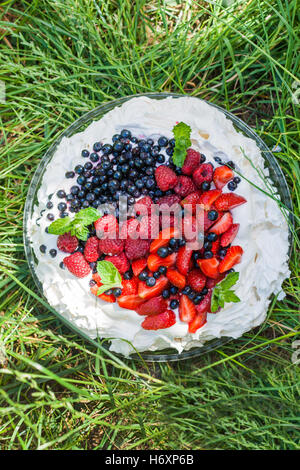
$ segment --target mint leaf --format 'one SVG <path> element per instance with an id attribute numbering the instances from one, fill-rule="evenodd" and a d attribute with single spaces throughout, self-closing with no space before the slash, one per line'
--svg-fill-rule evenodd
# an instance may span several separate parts
<path id="1" fill-rule="evenodd" d="M 172 131 L 175 139 L 175 145 L 173 154 L 172 158 L 175 165 L 179 167 L 183 166 L 187 153 L 187 149 L 191 146 L 191 142 L 190 138 L 191 130 L 190 126 L 189 126 L 183 122 L 181 122 L 174 126 Z"/>
<path id="2" fill-rule="evenodd" d="M 49 225 L 48 229 L 48 233 L 56 235 L 61 235 L 70 231 L 71 227 L 72 221 L 69 217 L 64 217 L 66 218 L 61 218 L 56 220 Z"/>
<path id="3" fill-rule="evenodd" d="M 103 285 L 99 287 L 98 292 L 97 290 L 97 295 L 99 295 L 111 288 L 122 287 L 122 278 L 119 272 L 115 266 L 111 262 L 107 261 L 99 261 L 97 264 L 97 270 L 101 278 Z"/>

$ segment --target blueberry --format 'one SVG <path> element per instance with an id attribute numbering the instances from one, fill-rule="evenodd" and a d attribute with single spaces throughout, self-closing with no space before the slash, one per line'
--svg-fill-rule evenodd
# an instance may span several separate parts
<path id="1" fill-rule="evenodd" d="M 177 308 L 179 305 L 179 304 L 178 300 L 174 299 L 172 300 L 171 300 L 170 304 L 170 308 L 173 310 Z"/>
<path id="2" fill-rule="evenodd" d="M 50 256 L 54 258 L 54 256 L 55 258 L 57 254 L 57 250 L 55 249 L 50 249 L 49 252 Z"/>
<path id="3" fill-rule="evenodd" d="M 217 240 L 218 236 L 216 233 L 212 232 L 210 232 L 206 237 L 207 240 L 213 242 Z"/>
<path id="4" fill-rule="evenodd" d="M 156 279 L 154 277 L 150 277 L 146 279 L 146 285 L 149 287 L 153 287 L 156 283 Z"/>
<path id="5" fill-rule="evenodd" d="M 47 208 L 49 209 L 53 208 L 53 203 L 50 201 L 48 201 L 46 205 Z"/>
<path id="6" fill-rule="evenodd" d="M 86 158 L 89 157 L 89 153 L 90 154 L 88 150 L 84 149 L 81 153 L 82 157 Z"/>
<path id="7" fill-rule="evenodd" d="M 168 248 L 166 247 L 162 247 L 157 250 L 157 255 L 162 258 L 164 258 L 168 256 L 170 254 Z"/>
<path id="8" fill-rule="evenodd" d="M 216 220 L 218 217 L 218 212 L 214 210 L 210 210 L 207 215 L 208 219 L 212 221 Z"/>
<path id="9" fill-rule="evenodd" d="M 230 181 L 227 186 L 230 191 L 234 191 L 237 187 L 237 185 L 234 181 Z"/>
<path id="10" fill-rule="evenodd" d="M 205 181 L 201 184 L 201 187 L 203 191 L 207 191 L 210 190 L 211 184 L 209 182 Z"/>
<path id="11" fill-rule="evenodd" d="M 213 255 L 212 251 L 208 251 L 210 250 L 204 252 L 204 257 L 205 259 L 209 259 L 213 257 Z"/>
<path id="12" fill-rule="evenodd" d="M 54 219 L 54 215 L 52 213 L 48 213 L 47 215 L 47 219 L 51 221 L 55 220 Z"/>
<path id="13" fill-rule="evenodd" d="M 66 194 L 64 190 L 59 190 L 58 192 L 57 190 L 57 194 L 56 192 L 58 198 L 65 198 L 66 196 Z"/>
<path id="14" fill-rule="evenodd" d="M 75 176 L 75 172 L 73 171 L 69 171 L 65 173 L 65 177 L 69 179 L 74 177 Z"/>
<path id="15" fill-rule="evenodd" d="M 44 254 L 45 253 L 47 248 L 46 245 L 42 244 L 42 246 L 41 244 L 39 248 L 41 252 L 42 253 Z"/>
<path id="16" fill-rule="evenodd" d="M 161 154 L 159 154 L 156 159 L 158 163 L 164 163 L 165 161 L 165 156 Z"/>
<path id="17" fill-rule="evenodd" d="M 60 203 L 59 203 L 57 207 L 58 207 L 59 211 L 63 212 L 64 211 L 67 209 L 67 204 L 62 202 Z"/>
<path id="18" fill-rule="evenodd" d="M 139 280 L 144 281 L 148 278 L 148 274 L 147 271 L 142 271 L 138 276 Z"/>
<path id="19" fill-rule="evenodd" d="M 120 134 L 121 134 L 121 137 L 126 139 L 130 139 L 131 137 L 131 132 L 129 130 L 125 129 L 123 129 Z"/>
<path id="20" fill-rule="evenodd" d="M 126 271 L 123 275 L 124 279 L 128 280 L 132 279 L 133 275 L 132 271 Z"/>
<path id="21" fill-rule="evenodd" d="M 165 275 L 167 271 L 167 268 L 164 266 L 160 266 L 158 269 L 158 270 L 161 274 Z"/>
<path id="22" fill-rule="evenodd" d="M 238 184 L 241 182 L 241 178 L 237 176 L 236 175 L 233 179 L 233 183 L 234 181 L 237 185 Z"/>
<path id="23" fill-rule="evenodd" d="M 166 289 L 162 291 L 162 296 L 164 299 L 168 299 L 170 296 L 170 291 L 167 289 Z"/>
<path id="24" fill-rule="evenodd" d="M 159 138 L 158 141 L 158 145 L 161 147 L 166 147 L 168 144 L 168 139 L 164 136 L 163 136 Z"/>

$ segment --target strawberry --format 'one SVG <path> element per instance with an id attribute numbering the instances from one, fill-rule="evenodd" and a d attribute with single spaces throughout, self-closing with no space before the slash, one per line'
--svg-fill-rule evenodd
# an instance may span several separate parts
<path id="1" fill-rule="evenodd" d="M 166 195 L 159 198 L 158 203 L 161 212 L 167 211 L 168 213 L 169 211 L 169 207 L 180 203 L 181 199 L 181 197 L 177 194 L 169 194 L 171 195 Z M 178 206 L 178 210 L 180 209 Z"/>
<path id="2" fill-rule="evenodd" d="M 214 257 L 207 259 L 201 259 L 197 260 L 197 263 L 205 276 L 210 277 L 215 279 L 218 277 L 219 273 L 218 269 L 219 263 L 219 261 Z"/>
<path id="3" fill-rule="evenodd" d="M 138 259 L 144 257 L 148 254 L 150 246 L 150 242 L 149 240 L 137 239 L 129 239 L 125 241 L 125 251 L 126 255 L 129 260 L 133 260 Z"/>
<path id="4" fill-rule="evenodd" d="M 166 276 L 172 284 L 180 289 L 182 289 L 184 288 L 186 284 L 186 280 L 185 276 L 180 273 L 175 269 L 168 269 L 166 275 Z"/>
<path id="5" fill-rule="evenodd" d="M 234 175 L 233 171 L 227 166 L 223 165 L 224 166 L 217 167 L 214 172 L 213 176 L 213 180 L 215 185 L 217 189 L 222 189 L 229 181 L 233 179 Z"/>
<path id="6" fill-rule="evenodd" d="M 205 286 L 206 282 L 206 278 L 204 274 L 199 270 L 201 269 L 194 269 L 188 274 L 187 281 L 188 285 L 195 291 L 200 293 Z"/>
<path id="7" fill-rule="evenodd" d="M 98 247 L 101 253 L 112 255 L 116 255 L 120 253 L 124 250 L 124 240 L 118 239 L 120 238 L 112 239 L 106 238 L 104 239 L 100 239 L 98 242 Z"/>
<path id="8" fill-rule="evenodd" d="M 63 261 L 64 264 L 70 272 L 79 278 L 83 278 L 89 274 L 91 269 L 88 263 L 85 259 L 83 255 L 83 254 L 78 251 L 64 258 Z"/>
<path id="9" fill-rule="evenodd" d="M 219 220 L 210 228 L 209 232 L 213 232 L 219 235 L 227 231 L 232 224 L 233 220 L 232 216 L 230 212 L 225 212 Z"/>
<path id="10" fill-rule="evenodd" d="M 147 259 L 145 258 L 140 258 L 136 260 L 133 260 L 131 265 L 133 272 L 136 277 L 146 268 L 147 264 Z"/>
<path id="11" fill-rule="evenodd" d="M 155 178 L 158 186 L 160 190 L 165 191 L 166 191 L 175 187 L 177 183 L 178 179 L 176 174 L 175 173 L 172 169 L 165 165 L 161 165 L 156 168 L 155 173 Z"/>
<path id="12" fill-rule="evenodd" d="M 205 181 L 211 182 L 213 178 L 213 166 L 209 163 L 202 163 L 193 173 L 193 180 L 196 185 L 196 186 L 200 188 L 201 184 Z"/>
<path id="13" fill-rule="evenodd" d="M 139 282 L 137 278 L 133 277 L 132 279 L 128 280 L 123 279 L 122 282 L 122 295 L 134 295 L 138 294 L 138 282 Z"/>
<path id="14" fill-rule="evenodd" d="M 85 245 L 84 251 L 84 255 L 85 259 L 89 262 L 94 262 L 98 260 L 100 254 L 99 245 L 99 239 L 95 236 L 91 236 L 93 237 L 88 238 Z"/>
<path id="15" fill-rule="evenodd" d="M 213 288 L 218 283 L 222 280 L 224 279 L 225 275 L 223 274 L 219 274 L 215 279 L 208 277 L 207 276 L 206 283 L 206 287 L 209 289 Z"/>
<path id="16" fill-rule="evenodd" d="M 212 289 L 209 289 L 207 294 L 206 294 L 204 298 L 196 307 L 197 314 L 205 314 L 208 312 L 210 312 L 211 302 L 212 293 Z"/>
<path id="17" fill-rule="evenodd" d="M 146 215 L 151 213 L 151 210 L 153 202 L 150 196 L 145 196 L 140 199 L 134 204 L 134 209 L 137 215 Z"/>
<path id="18" fill-rule="evenodd" d="M 185 295 L 181 295 L 180 299 L 179 308 L 179 316 L 181 321 L 186 322 L 188 323 L 192 321 L 196 315 L 196 307 L 192 301 Z"/>
<path id="19" fill-rule="evenodd" d="M 116 218 L 113 214 L 107 214 L 95 221 L 94 224 L 97 234 L 98 238 L 103 238 L 104 236 L 107 238 L 111 238 L 115 237 L 118 232 L 118 228 L 119 228 L 117 219 Z"/>
<path id="20" fill-rule="evenodd" d="M 180 247 L 177 255 L 176 266 L 180 273 L 186 276 L 192 265 L 192 256 L 193 250 L 190 249 L 186 246 L 182 246 L 184 247 Z"/>
<path id="21" fill-rule="evenodd" d="M 220 263 L 219 268 L 219 272 L 222 273 L 229 270 L 235 265 L 239 263 L 240 263 L 243 252 L 243 249 L 239 246 L 231 246 L 227 251 L 227 252 L 224 258 Z"/>
<path id="22" fill-rule="evenodd" d="M 227 211 L 234 208 L 247 202 L 247 200 L 243 197 L 239 195 L 232 193 L 225 193 L 221 195 L 220 195 L 216 201 L 215 202 L 215 206 L 217 210 L 226 211 Z"/>
<path id="23" fill-rule="evenodd" d="M 124 252 L 121 253 L 117 255 L 109 256 L 105 256 L 105 260 L 110 262 L 116 267 L 118 271 L 122 274 L 129 270 L 130 268 L 130 264 Z"/>
<path id="24" fill-rule="evenodd" d="M 196 211 L 197 205 L 200 204 L 201 200 L 201 193 L 199 190 L 192 193 L 191 193 L 182 200 L 181 201 L 180 203 L 183 208 L 184 206 L 184 209 L 193 212 L 191 213 L 195 213 Z"/>
<path id="25" fill-rule="evenodd" d="M 200 198 L 200 202 L 205 210 L 210 210 L 212 205 L 219 196 L 221 195 L 222 191 L 218 189 L 213 189 L 215 190 L 210 190 L 203 193 Z"/>
<path id="26" fill-rule="evenodd" d="M 176 253 L 173 253 L 164 258 L 162 258 L 156 254 L 150 254 L 147 260 L 148 267 L 150 271 L 155 272 L 161 266 L 170 267 L 174 265 L 176 261 L 176 257 L 177 257 Z"/>
<path id="27" fill-rule="evenodd" d="M 139 306 L 137 307 L 136 312 L 140 315 L 149 315 L 158 314 L 163 312 L 167 309 L 168 305 L 167 301 L 160 296 L 158 297 L 154 297 L 148 300 Z"/>
<path id="28" fill-rule="evenodd" d="M 173 238 L 177 238 L 179 234 L 179 229 L 177 228 L 172 227 L 170 228 L 168 227 L 164 229 L 159 233 L 158 238 L 153 241 L 152 242 L 150 246 L 150 253 L 156 253 L 158 249 L 164 246 L 168 245 L 170 239 Z"/>
<path id="29" fill-rule="evenodd" d="M 185 197 L 194 192 L 195 192 L 196 188 L 194 183 L 192 179 L 190 177 L 182 175 L 178 177 L 178 181 L 175 187 L 174 188 L 174 192 L 182 197 Z"/>
<path id="30" fill-rule="evenodd" d="M 222 247 L 228 246 L 228 245 L 232 243 L 232 242 L 236 236 L 239 230 L 240 224 L 232 224 L 227 231 L 222 234 L 220 242 Z"/>
<path id="31" fill-rule="evenodd" d="M 195 170 L 197 169 L 200 164 L 201 160 L 201 154 L 198 152 L 190 148 L 190 149 L 187 150 L 187 154 L 182 169 L 182 173 L 186 175 L 192 175 Z"/>
<path id="32" fill-rule="evenodd" d="M 151 299 L 149 298 L 155 297 L 161 294 L 164 289 L 165 289 L 169 282 L 167 278 L 164 276 L 162 276 L 157 280 L 155 285 L 151 287 L 148 287 L 144 281 L 140 281 L 138 287 L 138 295 L 144 300 Z"/>
<path id="33" fill-rule="evenodd" d="M 78 241 L 76 237 L 75 236 L 71 236 L 70 232 L 69 232 L 62 235 L 59 235 L 57 241 L 57 245 L 58 249 L 64 252 L 68 253 L 72 253 L 77 249 L 78 245 Z"/>
<path id="34" fill-rule="evenodd" d="M 145 301 L 138 295 L 132 294 L 128 295 L 122 295 L 117 298 L 117 301 L 120 307 L 127 309 L 134 310 Z"/>
<path id="35" fill-rule="evenodd" d="M 195 333 L 200 327 L 205 326 L 203 325 L 207 323 L 207 314 L 206 312 L 200 313 L 197 312 L 196 315 L 193 320 L 189 322 L 188 329 L 189 333 Z"/>
<path id="36" fill-rule="evenodd" d="M 160 313 L 156 315 L 153 315 L 147 316 L 141 325 L 143 329 L 150 330 L 155 330 L 168 328 L 176 323 L 176 317 L 173 311 L 171 310 L 167 310 L 164 312 Z"/>

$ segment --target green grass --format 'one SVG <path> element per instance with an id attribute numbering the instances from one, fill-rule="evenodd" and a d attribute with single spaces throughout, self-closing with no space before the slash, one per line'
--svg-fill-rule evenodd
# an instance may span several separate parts
<path id="1" fill-rule="evenodd" d="M 158 364 L 140 364 L 106 355 L 76 336 L 60 323 L 39 300 L 25 260 L 22 237 L 22 218 L 27 189 L 37 164 L 57 135 L 78 117 L 103 102 L 133 93 L 170 91 L 185 93 L 207 99 L 228 109 L 252 126 L 270 147 L 280 146 L 281 150 L 276 157 L 286 177 L 293 200 L 295 216 L 299 216 L 299 166 L 298 155 L 299 121 L 296 101 L 299 64 L 299 21 L 296 0 L 212 2 L 146 1 L 41 0 L 15 1 L 6 0 L 0 3 L 0 79 L 6 83 L 6 104 L 0 105 L 0 253 L 1 274 L 0 285 L 0 374 L 0 449 L 296 449 L 299 445 L 299 365 L 292 364 L 293 342 L 299 338 L 299 276 L 296 243 L 291 256 L 291 278 L 283 283 L 287 297 L 282 302 L 272 301 L 265 324 L 240 338 L 205 356 L 182 363 Z"/>

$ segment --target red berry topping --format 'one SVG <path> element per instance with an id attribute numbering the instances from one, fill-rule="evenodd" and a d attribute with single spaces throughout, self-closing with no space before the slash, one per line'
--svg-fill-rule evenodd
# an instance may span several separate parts
<path id="1" fill-rule="evenodd" d="M 122 252 L 124 248 L 124 240 L 118 239 L 112 239 L 106 238 L 108 239 L 103 239 L 99 240 L 99 249 L 101 253 L 112 255 L 116 255 Z"/>
<path id="2" fill-rule="evenodd" d="M 195 291 L 200 293 L 205 286 L 206 282 L 206 278 L 204 274 L 199 270 L 201 269 L 194 269 L 188 274 L 187 281 L 188 285 Z"/>
<path id="3" fill-rule="evenodd" d="M 75 252 L 69 256 L 65 257 L 63 261 L 64 264 L 70 272 L 79 278 L 83 278 L 89 274 L 91 269 L 88 263 L 85 259 L 82 253 L 78 252 Z"/>
<path id="4" fill-rule="evenodd" d="M 149 240 L 137 239 L 129 239 L 125 241 L 125 251 L 126 255 L 129 260 L 133 260 L 141 258 L 146 256 L 149 252 L 150 245 L 150 241 Z"/>
<path id="5" fill-rule="evenodd" d="M 154 315 L 150 315 L 146 317 L 141 326 L 145 329 L 148 330 L 155 330 L 168 328 L 175 324 L 176 322 L 176 317 L 173 311 L 171 310 L 165 310 L 167 311 Z"/>
<path id="6" fill-rule="evenodd" d="M 225 212 L 219 220 L 211 227 L 209 231 L 217 234 L 221 234 L 227 231 L 232 224 L 233 220 L 232 215 L 231 216 L 230 212 Z"/>
<path id="7" fill-rule="evenodd" d="M 155 178 L 158 186 L 160 190 L 165 191 L 166 191 L 175 187 L 177 183 L 178 179 L 176 174 L 175 173 L 172 169 L 165 165 L 160 165 L 162 166 L 157 167 L 155 171 Z"/>
<path id="8" fill-rule="evenodd" d="M 215 202 L 215 206 L 217 210 L 226 211 L 227 211 L 234 208 L 247 202 L 247 200 L 243 197 L 239 195 L 232 193 L 225 193 L 221 195 L 220 195 L 216 201 Z"/>
<path id="9" fill-rule="evenodd" d="M 239 246 L 231 246 L 227 251 L 227 252 L 224 258 L 220 263 L 219 268 L 219 272 L 222 273 L 229 270 L 230 269 L 235 265 L 239 263 L 240 263 L 242 257 L 243 251 L 243 249 Z"/>
<path id="10" fill-rule="evenodd" d="M 214 257 L 207 259 L 203 259 L 197 260 L 197 263 L 205 276 L 210 277 L 216 279 L 219 275 L 218 267 L 219 265 L 219 261 Z"/>
<path id="11" fill-rule="evenodd" d="M 100 254 L 99 245 L 99 239 L 95 236 L 94 236 L 87 239 L 84 250 L 84 255 L 85 259 L 89 262 L 94 262 L 98 260 Z"/>
<path id="12" fill-rule="evenodd" d="M 213 167 L 211 164 L 207 163 L 203 163 L 194 171 L 193 176 L 193 180 L 196 185 L 196 186 L 200 188 L 201 184 L 205 181 L 211 182 L 213 178 Z"/>
<path id="13" fill-rule="evenodd" d="M 232 243 L 237 234 L 239 230 L 240 224 L 232 224 L 227 231 L 222 234 L 220 242 L 222 247 L 228 246 L 228 245 Z"/>
<path id="14" fill-rule="evenodd" d="M 136 312 L 140 315 L 149 315 L 158 314 L 163 312 L 167 310 L 168 305 L 167 301 L 160 296 L 158 296 L 148 300 L 141 305 L 137 307 Z"/>
<path id="15" fill-rule="evenodd" d="M 180 289 L 182 289 L 185 287 L 186 283 L 186 279 L 184 275 L 179 272 L 175 269 L 170 268 L 169 270 L 168 268 L 166 275 L 169 280 L 171 283 L 172 284 Z"/>
<path id="16" fill-rule="evenodd" d="M 194 192 L 196 189 L 195 185 L 193 181 L 190 177 L 182 175 L 178 177 L 178 182 L 176 186 L 174 188 L 175 193 L 181 196 L 181 197 L 185 197 Z"/>
<path id="17" fill-rule="evenodd" d="M 201 154 L 198 152 L 192 149 L 188 149 L 186 157 L 182 169 L 182 173 L 186 175 L 192 175 L 195 170 L 197 169 L 200 164 L 201 160 Z"/>
<path id="18" fill-rule="evenodd" d="M 196 307 L 192 301 L 186 295 L 182 295 L 180 298 L 179 309 L 179 316 L 181 321 L 186 322 L 188 323 L 192 321 L 196 315 Z"/>
<path id="19" fill-rule="evenodd" d="M 110 261 L 116 267 L 118 271 L 122 274 L 129 270 L 130 268 L 130 264 L 124 252 L 120 253 L 121 254 L 110 256 L 106 256 L 105 259 L 106 261 Z"/>
<path id="20" fill-rule="evenodd" d="M 213 175 L 213 180 L 215 185 L 217 189 L 222 189 L 229 181 L 233 179 L 234 175 L 233 171 L 228 167 L 224 165 L 216 168 Z"/>
<path id="21" fill-rule="evenodd" d="M 72 253 L 77 249 L 78 245 L 78 241 L 76 237 L 71 235 L 69 232 L 62 235 L 59 235 L 57 241 L 57 245 L 58 249 L 64 252 L 68 253 Z"/>

